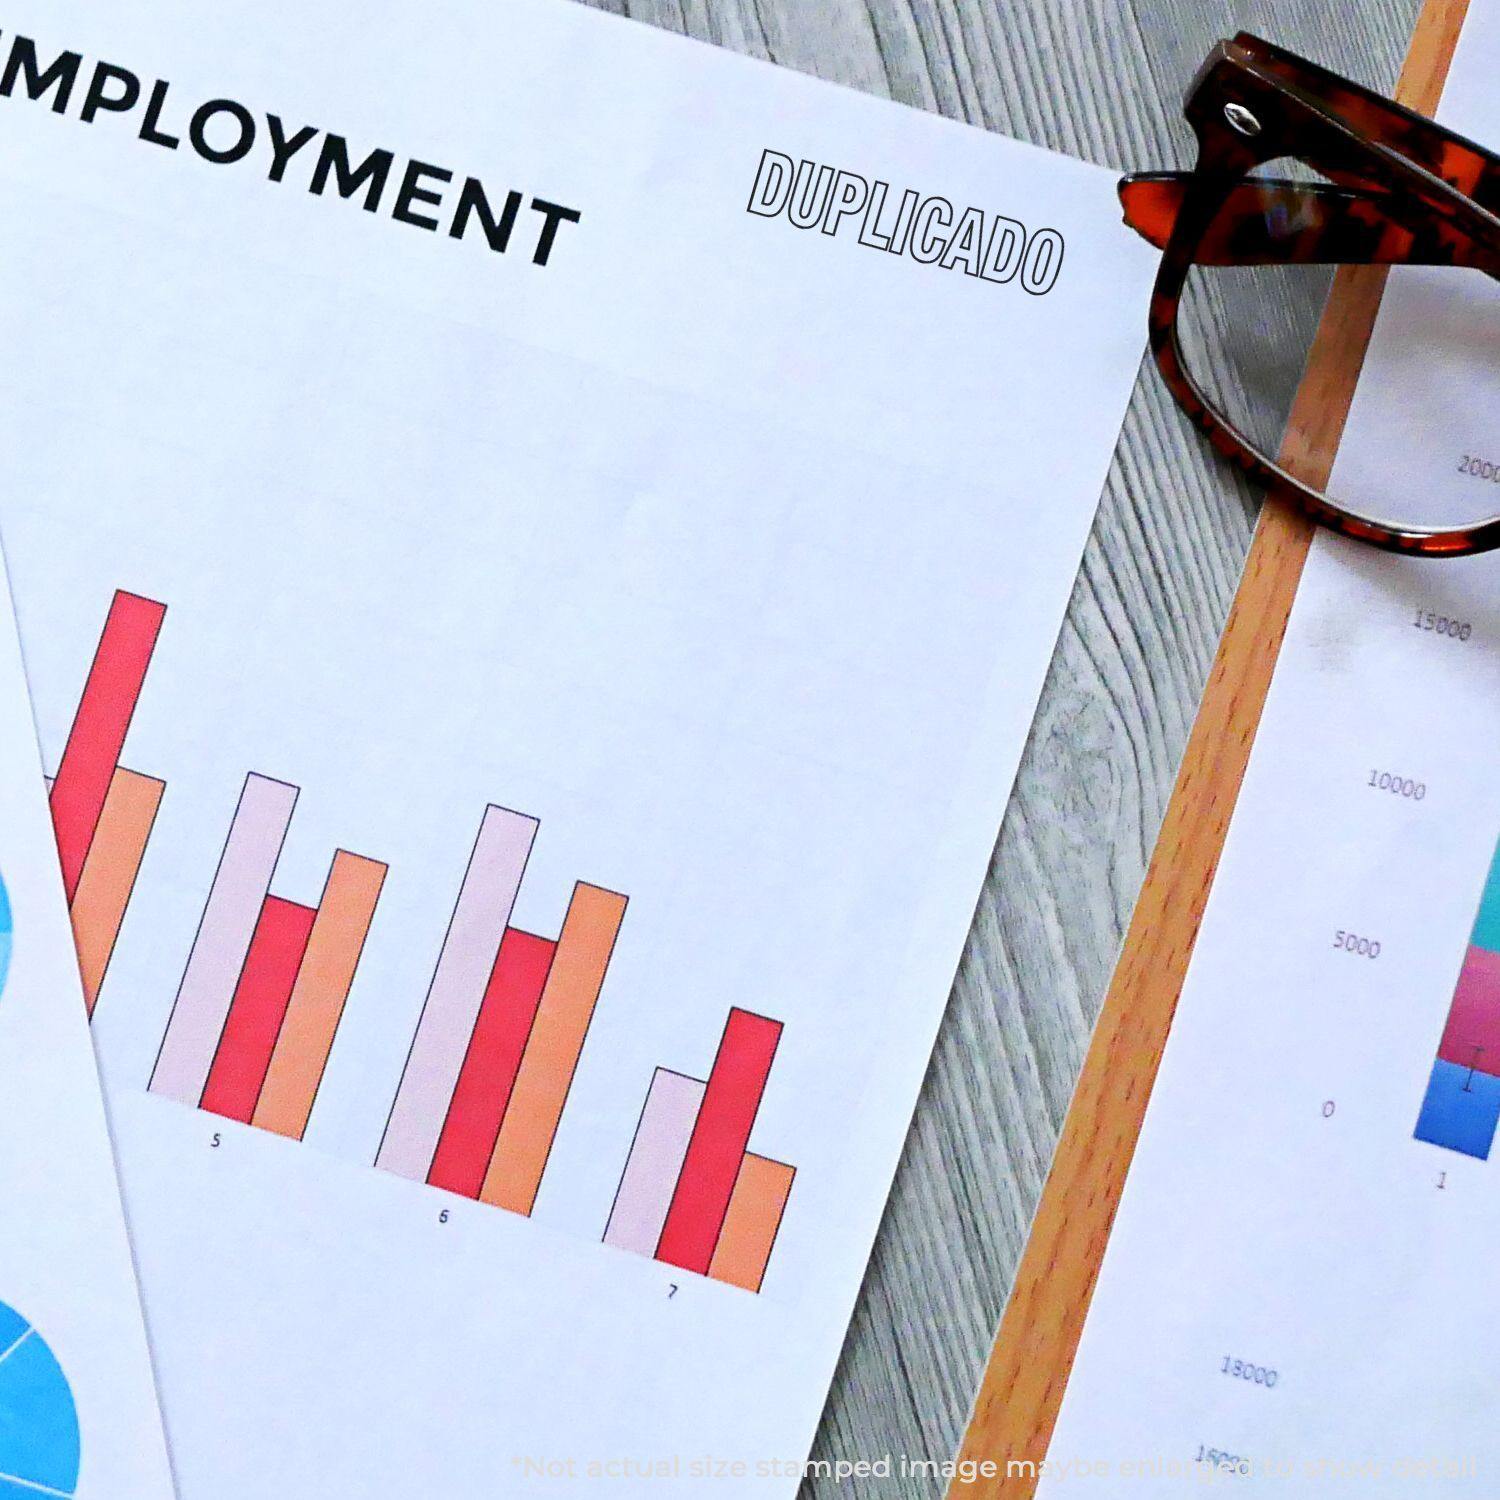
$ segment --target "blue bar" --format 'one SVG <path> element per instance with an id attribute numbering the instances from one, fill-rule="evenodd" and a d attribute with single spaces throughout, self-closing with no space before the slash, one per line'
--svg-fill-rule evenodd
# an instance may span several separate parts
<path id="1" fill-rule="evenodd" d="M 1483 895 L 1471 938 L 1471 945 L 1500 953 L 1500 847 L 1497 847 L 1488 875 Z"/>
<path id="2" fill-rule="evenodd" d="M 1416 1139 L 1484 1160 L 1488 1158 L 1500 1119 L 1500 1078 L 1438 1059 L 1435 1063 L 1414 1133 Z"/>

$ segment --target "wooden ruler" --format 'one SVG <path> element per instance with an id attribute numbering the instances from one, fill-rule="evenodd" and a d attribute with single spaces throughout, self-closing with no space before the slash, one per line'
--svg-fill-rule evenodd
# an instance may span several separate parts
<path id="1" fill-rule="evenodd" d="M 1227 831 L 1312 535 L 1312 525 L 1278 503 L 1264 508 L 1125 942 L 1096 1027 L 959 1457 L 996 1463 L 999 1476 L 951 1485 L 950 1500 L 987 1496 L 1027 1500 L 1035 1491 L 1109 1235 Z M 1327 478 L 1350 405 L 1384 286 L 1384 268 L 1346 268 L 1336 280 L 1290 420 L 1281 460 L 1293 472 L 1321 488 Z M 1428 115 L 1436 109 L 1469 0 L 1427 0 L 1396 94 L 1402 102 Z"/>

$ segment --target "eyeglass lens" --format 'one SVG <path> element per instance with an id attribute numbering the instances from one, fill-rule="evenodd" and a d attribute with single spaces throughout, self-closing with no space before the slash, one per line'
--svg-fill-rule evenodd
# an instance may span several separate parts
<path id="1" fill-rule="evenodd" d="M 1306 366 L 1334 274 L 1332 265 L 1315 263 L 1237 265 L 1209 263 L 1255 248 L 1298 242 L 1304 250 L 1317 244 L 1319 233 L 1350 233 L 1348 223 L 1329 231 L 1325 211 L 1307 194 L 1279 183 L 1318 184 L 1326 181 L 1301 162 L 1282 160 L 1263 166 L 1250 181 L 1255 191 L 1234 194 L 1203 238 L 1178 309 L 1177 336 L 1185 367 L 1211 406 L 1267 460 L 1277 454 L 1298 383 Z M 1409 527 L 1469 527 L 1500 513 L 1500 432 L 1483 402 L 1500 362 L 1500 282 L 1475 268 L 1398 266 L 1389 273 L 1407 283 L 1400 298 L 1386 301 L 1404 325 L 1394 344 L 1411 367 L 1396 374 L 1392 383 L 1409 394 L 1400 409 L 1385 414 L 1415 445 L 1431 441 L 1434 430 L 1473 435 L 1442 456 L 1419 488 L 1356 462 L 1337 466 L 1328 498 L 1357 515 Z M 1403 234 L 1373 199 L 1361 206 L 1358 233 L 1371 240 L 1388 230 Z"/>

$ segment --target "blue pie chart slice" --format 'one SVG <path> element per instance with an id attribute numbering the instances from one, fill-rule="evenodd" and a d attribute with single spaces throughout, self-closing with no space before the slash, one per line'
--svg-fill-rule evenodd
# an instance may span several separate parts
<path id="1" fill-rule="evenodd" d="M 71 1497 L 76 1495 L 81 1453 L 76 1407 L 66 1377 L 47 1343 L 21 1315 L 0 1302 L 0 1500 L 41 1500 L 45 1497 Z"/>

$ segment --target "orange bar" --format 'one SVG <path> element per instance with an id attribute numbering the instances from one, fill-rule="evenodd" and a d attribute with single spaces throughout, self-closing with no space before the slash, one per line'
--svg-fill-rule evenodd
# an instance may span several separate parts
<path id="1" fill-rule="evenodd" d="M 710 1277 L 755 1292 L 759 1292 L 796 1173 L 794 1167 L 747 1152 L 743 1159 L 708 1273 Z"/>
<path id="2" fill-rule="evenodd" d="M 92 1015 L 165 789 L 165 782 L 118 767 L 111 777 L 95 833 L 83 865 L 70 908 L 88 1013 Z"/>
<path id="3" fill-rule="evenodd" d="M 481 1200 L 524 1215 L 531 1212 L 627 904 L 627 897 L 580 882 L 575 888 L 519 1072 L 481 1190 Z"/>
<path id="4" fill-rule="evenodd" d="M 335 855 L 251 1124 L 299 1141 L 304 1134 L 350 990 L 388 867 L 380 862 L 340 850 Z"/>

